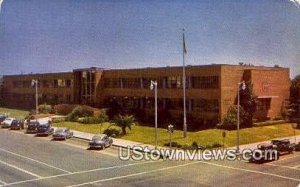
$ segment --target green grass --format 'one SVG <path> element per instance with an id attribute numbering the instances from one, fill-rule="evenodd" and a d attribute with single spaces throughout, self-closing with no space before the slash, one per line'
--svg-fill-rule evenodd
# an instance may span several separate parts
<path id="1" fill-rule="evenodd" d="M 241 144 L 245 144 L 257 142 L 283 137 L 292 136 L 294 135 L 294 131 L 290 123 L 285 123 L 276 125 L 250 128 L 240 130 Z M 217 129 L 211 129 L 195 132 L 187 132 L 187 138 L 182 138 L 183 132 L 179 130 L 175 130 L 173 136 L 173 140 L 177 142 L 182 145 L 191 145 L 194 141 L 203 146 L 210 146 L 214 144 L 223 144 L 222 141 L 223 141 L 222 134 L 223 130 Z M 131 130 L 127 130 L 127 134 L 121 137 L 123 139 L 130 140 L 138 142 L 150 144 L 154 144 L 154 140 L 155 134 L 154 128 L 150 127 L 135 125 L 137 126 L 133 126 Z M 63 127 L 68 127 L 74 130 L 91 133 L 102 133 L 111 123 L 97 124 L 82 124 L 75 122 L 61 122 L 53 124 L 54 126 Z M 161 146 L 169 142 L 169 134 L 166 129 L 158 128 L 158 144 Z M 230 147 L 236 145 L 236 131 L 226 131 L 225 147 Z M 298 130 L 297 134 L 300 135 L 300 131 Z"/>
<path id="2" fill-rule="evenodd" d="M 263 141 L 272 139 L 277 138 L 285 137 L 294 135 L 294 130 L 290 123 L 279 124 L 266 126 L 261 126 L 250 128 L 240 130 L 240 140 L 241 144 L 245 144 Z M 179 130 L 175 130 L 173 136 L 173 140 L 177 142 L 182 145 L 191 145 L 194 141 L 203 146 L 210 146 L 214 144 L 222 144 L 223 139 L 222 134 L 223 130 L 217 129 L 211 129 L 195 132 L 187 132 L 187 138 L 182 138 L 183 132 Z M 127 134 L 121 137 L 123 139 L 130 140 L 138 142 L 150 144 L 154 144 L 155 131 L 153 127 L 134 125 L 131 130 L 127 130 Z M 58 123 L 54 123 L 54 126 L 61 127 L 68 127 L 74 130 L 96 134 L 97 133 L 103 133 L 103 131 L 111 125 L 110 123 L 98 124 L 83 124 L 75 122 L 60 122 Z M 29 113 L 28 111 L 13 109 L 4 108 L 0 108 L 0 114 L 9 113 L 13 117 L 19 118 L 23 118 Z M 163 146 L 164 144 L 169 142 L 169 134 L 166 129 L 158 128 L 158 142 L 160 146 Z M 227 135 L 225 139 L 225 147 L 230 147 L 236 145 L 236 131 L 226 131 Z M 296 134 L 300 136 L 300 130 L 296 130 Z"/>
<path id="3" fill-rule="evenodd" d="M 3 114 L 8 113 L 10 117 L 14 117 L 20 119 L 24 119 L 29 113 L 29 111 L 20 110 L 16 109 L 2 108 L 0 106 L 0 114 Z"/>

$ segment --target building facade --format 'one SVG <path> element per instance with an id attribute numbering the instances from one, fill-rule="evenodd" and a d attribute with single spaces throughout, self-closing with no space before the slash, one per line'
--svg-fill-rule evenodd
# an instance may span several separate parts
<path id="1" fill-rule="evenodd" d="M 96 68 L 76 69 L 72 72 L 64 73 L 35 74 L 25 75 L 9 75 L 3 77 L 3 96 L 6 106 L 26 108 L 34 108 L 35 104 L 35 89 L 31 85 L 31 80 L 35 79 L 39 81 L 39 103 L 57 104 L 64 103 L 85 104 L 101 108 L 118 106 L 124 110 L 139 113 L 143 116 L 151 118 L 154 114 L 154 92 L 149 89 L 151 80 L 157 81 L 158 85 L 158 104 L 159 118 L 178 119 L 182 119 L 183 114 L 182 67 L 161 67 L 157 68 L 127 69 L 115 69 L 115 70 Z M 236 104 L 237 98 L 238 83 L 244 80 L 250 81 L 253 86 L 253 92 L 257 97 L 259 105 L 257 106 L 256 118 L 264 119 L 272 119 L 280 116 L 282 108 L 286 103 L 289 98 L 290 81 L 288 68 L 253 66 L 247 66 L 225 65 L 217 64 L 215 65 L 193 66 L 186 66 L 186 103 L 188 118 L 188 123 L 193 127 L 209 127 L 208 125 L 214 125 L 220 121 L 227 112 L 229 107 Z"/>

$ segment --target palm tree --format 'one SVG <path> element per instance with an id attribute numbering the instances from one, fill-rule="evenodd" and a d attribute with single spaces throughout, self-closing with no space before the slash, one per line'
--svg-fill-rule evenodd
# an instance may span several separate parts
<path id="1" fill-rule="evenodd" d="M 113 121 L 113 124 L 120 127 L 122 130 L 122 134 L 125 135 L 126 133 L 126 128 L 129 128 L 131 131 L 131 126 L 135 124 L 135 119 L 133 115 L 124 115 L 124 116 L 119 114 L 118 117 L 117 115 Z"/>

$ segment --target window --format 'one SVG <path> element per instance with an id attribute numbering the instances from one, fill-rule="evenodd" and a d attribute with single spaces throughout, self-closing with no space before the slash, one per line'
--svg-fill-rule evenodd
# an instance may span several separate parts
<path id="1" fill-rule="evenodd" d="M 22 86 L 22 82 L 20 81 L 14 81 L 13 83 L 13 87 L 16 88 L 21 88 Z"/>
<path id="2" fill-rule="evenodd" d="M 167 88 L 181 88 L 182 80 L 180 76 L 169 76 L 171 77 L 167 77 Z"/>
<path id="3" fill-rule="evenodd" d="M 208 112 L 215 112 L 215 113 L 219 112 L 219 104 L 217 99 L 207 100 L 209 99 L 193 99 L 192 102 L 192 109 L 193 111 Z"/>
<path id="4" fill-rule="evenodd" d="M 58 87 L 65 87 L 66 85 L 66 84 L 65 80 L 61 79 L 58 79 L 57 82 Z"/>
<path id="5" fill-rule="evenodd" d="M 217 76 L 201 76 L 199 77 L 191 77 L 191 84 L 192 88 L 211 89 L 214 89 L 219 88 L 219 77 Z"/>
<path id="6" fill-rule="evenodd" d="M 140 79 L 138 78 L 123 78 L 122 80 L 123 88 L 140 88 Z"/>
<path id="7" fill-rule="evenodd" d="M 121 80 L 118 78 L 105 78 L 104 81 L 104 87 L 107 88 L 121 88 Z"/>
<path id="8" fill-rule="evenodd" d="M 71 87 L 72 85 L 72 80 L 66 80 L 66 87 Z"/>
<path id="9" fill-rule="evenodd" d="M 31 87 L 31 81 L 23 81 L 22 84 L 23 84 L 23 88 L 27 88 Z"/>

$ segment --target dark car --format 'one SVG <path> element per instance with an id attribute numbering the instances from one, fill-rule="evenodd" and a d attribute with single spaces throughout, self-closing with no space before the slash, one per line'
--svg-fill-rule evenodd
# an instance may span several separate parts
<path id="1" fill-rule="evenodd" d="M 24 122 L 25 121 L 16 119 L 12 121 L 10 128 L 12 130 L 19 130 L 24 129 Z"/>
<path id="2" fill-rule="evenodd" d="M 109 137 L 105 134 L 98 134 L 94 136 L 93 136 L 91 141 L 89 143 L 89 148 L 92 149 L 103 149 L 108 147 L 112 145 L 113 141 L 112 138 Z"/>
<path id="3" fill-rule="evenodd" d="M 277 150 L 275 145 L 267 143 L 262 143 L 264 144 L 259 144 L 257 145 L 257 149 L 253 151 L 250 160 L 249 158 L 249 162 L 256 163 L 262 163 L 270 161 L 277 160 L 279 159 L 279 154 Z"/>
<path id="4" fill-rule="evenodd" d="M 0 115 L 0 123 L 1 123 L 9 116 L 6 115 Z"/>
<path id="5" fill-rule="evenodd" d="M 36 120 L 30 120 L 27 125 L 26 133 L 37 133 L 37 129 L 39 125 L 39 122 Z"/>
<path id="6" fill-rule="evenodd" d="M 289 139 L 284 139 L 280 140 L 271 140 L 271 144 L 275 145 L 277 150 L 280 154 L 287 153 L 292 153 L 295 149 L 295 144 L 291 144 Z"/>
<path id="7" fill-rule="evenodd" d="M 50 125 L 49 123 L 40 123 L 37 128 L 37 136 L 47 136 L 53 134 L 54 130 Z"/>
<path id="8" fill-rule="evenodd" d="M 10 128 L 11 124 L 13 121 L 14 120 L 16 119 L 14 118 L 6 118 L 2 123 L 1 121 L 2 128 Z"/>
<path id="9" fill-rule="evenodd" d="M 300 151 L 300 142 L 297 142 L 299 143 L 295 145 L 295 149 L 296 151 Z"/>
<path id="10" fill-rule="evenodd" d="M 73 132 L 69 130 L 71 129 L 68 128 L 59 128 L 55 130 L 53 134 L 53 136 L 52 134 L 54 140 L 67 140 L 65 139 L 69 138 L 73 137 Z"/>

